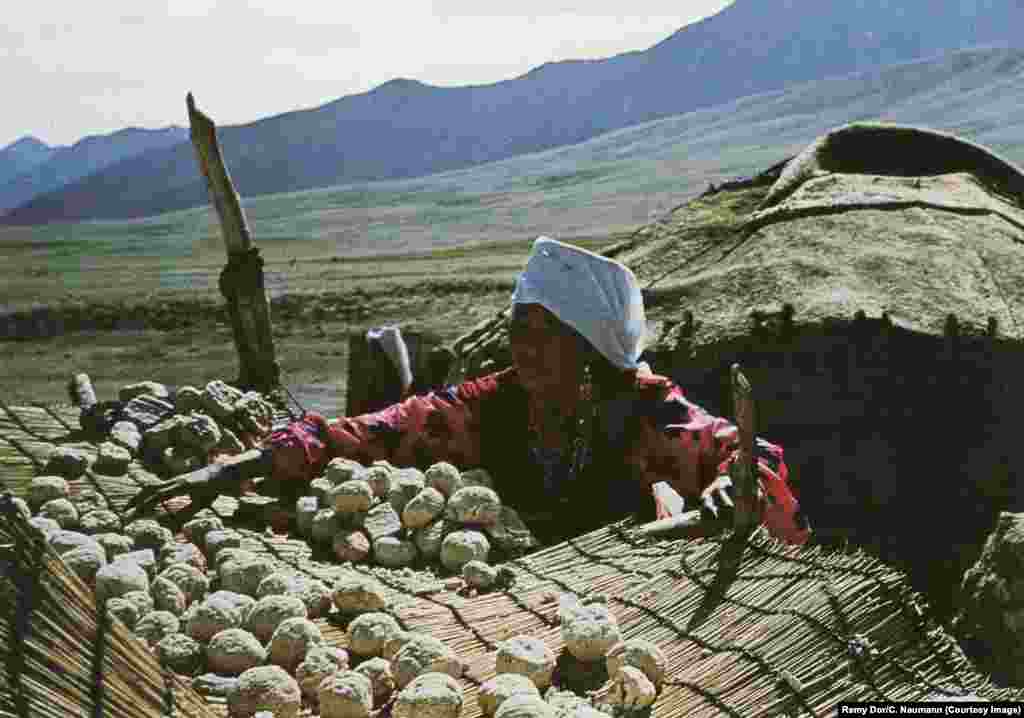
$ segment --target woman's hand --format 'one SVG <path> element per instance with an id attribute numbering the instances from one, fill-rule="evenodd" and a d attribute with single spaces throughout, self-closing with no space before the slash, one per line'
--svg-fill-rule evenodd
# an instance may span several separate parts
<path id="1" fill-rule="evenodd" d="M 734 484 L 728 475 L 720 475 L 701 492 L 701 508 L 702 520 L 720 525 L 721 530 L 733 526 L 735 508 L 737 500 Z M 753 509 L 759 523 L 763 507 L 764 494 L 759 485 Z"/>

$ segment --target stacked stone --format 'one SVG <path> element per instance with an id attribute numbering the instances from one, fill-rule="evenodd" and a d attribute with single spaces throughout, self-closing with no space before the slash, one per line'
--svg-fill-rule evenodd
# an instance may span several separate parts
<path id="1" fill-rule="evenodd" d="M 166 386 L 157 382 L 147 381 L 125 385 L 118 392 L 122 403 L 121 420 L 115 423 L 99 446 L 95 459 L 79 449 L 59 447 L 50 461 L 51 472 L 72 480 L 80 477 L 89 468 L 100 474 L 119 476 L 126 473 L 132 460 L 139 460 L 152 469 L 174 475 L 191 472 L 207 465 L 211 453 L 238 454 L 245 448 L 239 436 L 264 436 L 272 426 L 274 413 L 272 404 L 259 392 L 243 392 L 220 380 L 213 380 L 201 388 L 182 386 L 172 395 Z"/>
<path id="2" fill-rule="evenodd" d="M 407 567 L 419 562 L 427 565 L 439 563 L 450 572 L 463 574 L 467 583 L 476 589 L 488 589 L 498 579 L 497 571 L 487 564 L 493 546 L 503 555 L 518 555 L 538 545 L 512 508 L 503 506 L 488 474 L 480 469 L 463 472 L 445 462 L 433 464 L 425 473 L 413 468 L 397 469 L 382 461 L 367 467 L 349 459 L 334 459 L 327 465 L 325 473 L 311 483 L 312 494 L 296 501 L 298 530 L 314 542 L 330 546 L 339 560 L 354 563 L 367 562 L 391 569 Z"/>

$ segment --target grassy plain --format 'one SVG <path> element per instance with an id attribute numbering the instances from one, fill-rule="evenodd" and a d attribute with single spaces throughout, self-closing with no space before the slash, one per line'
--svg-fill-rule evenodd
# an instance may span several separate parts
<path id="1" fill-rule="evenodd" d="M 124 383 L 151 379 L 173 385 L 200 384 L 215 378 L 232 379 L 237 373 L 237 357 L 216 281 L 226 258 L 222 248 L 213 246 L 175 258 L 126 254 L 101 258 L 85 255 L 56 269 L 48 260 L 0 241 L 0 285 L 10 310 L 45 304 L 64 321 L 66 332 L 58 336 L 0 341 L 0 397 L 9 403 L 66 402 L 65 383 L 74 372 L 89 372 L 101 398 L 113 398 Z M 449 341 L 504 307 L 529 250 L 530 240 L 441 249 L 423 253 L 344 258 L 324 253 L 324 242 L 311 240 L 259 241 L 272 305 L 275 345 L 286 385 L 304 406 L 333 416 L 342 413 L 345 401 L 349 333 L 384 323 L 434 331 Z M 581 246 L 599 250 L 620 236 L 570 239 Z M 75 323 L 94 324 L 92 328 L 75 330 Z"/>

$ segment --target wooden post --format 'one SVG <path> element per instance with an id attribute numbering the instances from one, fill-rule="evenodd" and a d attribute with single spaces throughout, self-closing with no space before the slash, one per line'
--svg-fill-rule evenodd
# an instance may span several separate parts
<path id="1" fill-rule="evenodd" d="M 736 533 L 746 533 L 753 529 L 757 522 L 757 495 L 758 479 L 754 462 L 755 420 L 756 419 L 752 388 L 749 382 L 743 374 L 739 364 L 733 364 L 731 368 L 731 378 L 734 408 L 739 436 L 739 457 L 732 469 L 732 479 L 735 487 L 736 503 L 734 514 Z"/>
<path id="2" fill-rule="evenodd" d="M 238 384 L 243 387 L 267 391 L 279 386 L 280 370 L 275 356 L 268 303 L 263 278 L 263 260 L 253 243 L 240 201 L 222 157 L 216 135 L 216 128 L 212 120 L 197 109 L 192 94 L 188 93 L 186 100 L 190 125 L 190 134 L 212 202 L 217 212 L 228 256 L 228 262 L 220 276 L 219 286 L 227 304 L 240 364 Z"/>

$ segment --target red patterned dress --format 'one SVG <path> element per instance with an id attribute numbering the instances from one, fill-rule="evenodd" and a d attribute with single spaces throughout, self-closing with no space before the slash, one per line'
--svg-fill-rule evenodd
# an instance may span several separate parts
<path id="1" fill-rule="evenodd" d="M 656 509 L 650 486 L 661 481 L 668 482 L 689 502 L 719 475 L 726 474 L 738 455 L 738 431 L 729 421 L 712 416 L 686 398 L 680 388 L 663 376 L 638 373 L 630 390 L 596 402 L 597 411 L 586 469 L 575 480 L 566 481 L 568 457 L 538 446 L 531 404 L 513 368 L 425 395 L 414 396 L 379 412 L 330 422 L 313 413 L 270 436 L 274 477 L 307 481 L 322 472 L 330 459 L 343 456 L 367 464 L 383 459 L 396 466 L 415 466 L 424 469 L 434 462 L 447 461 L 462 469 L 482 467 L 492 475 L 501 498 L 526 516 L 559 506 L 557 522 L 567 536 L 632 512 L 653 514 Z M 759 438 L 754 445 L 763 495 L 763 523 L 774 537 L 793 544 L 803 544 L 811 533 L 789 484 L 782 448 Z"/>

